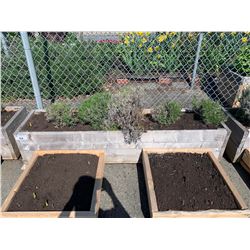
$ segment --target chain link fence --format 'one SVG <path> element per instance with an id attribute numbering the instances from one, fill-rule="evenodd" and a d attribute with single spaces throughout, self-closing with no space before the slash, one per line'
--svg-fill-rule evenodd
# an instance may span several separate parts
<path id="1" fill-rule="evenodd" d="M 186 108 L 190 107 L 193 98 L 211 98 L 218 101 L 225 107 L 230 107 L 236 104 L 242 88 L 249 83 L 250 69 L 250 32 L 206 32 L 202 33 L 194 32 L 29 32 L 29 40 L 44 107 L 59 99 L 76 105 L 90 95 L 100 91 L 108 91 L 113 93 L 127 86 L 134 86 L 140 90 L 145 108 L 149 108 L 170 100 L 177 100 Z M 2 105 L 23 105 L 29 108 L 36 108 L 35 100 L 28 68 L 21 39 L 20 33 L 1 33 L 1 93 Z"/>

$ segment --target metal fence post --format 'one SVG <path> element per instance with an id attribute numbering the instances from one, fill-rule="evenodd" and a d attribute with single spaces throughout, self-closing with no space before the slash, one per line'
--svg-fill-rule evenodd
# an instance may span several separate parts
<path id="1" fill-rule="evenodd" d="M 20 32 L 22 40 L 24 50 L 27 62 L 31 80 L 34 92 L 36 102 L 38 110 L 43 108 L 40 91 L 36 73 L 33 60 L 29 42 L 27 32 Z"/>
<path id="2" fill-rule="evenodd" d="M 195 80 L 197 72 L 198 64 L 200 56 L 200 53 L 203 36 L 203 33 L 200 33 L 199 36 L 198 45 L 197 47 L 195 60 L 194 67 L 192 75 L 192 77 L 191 87 L 192 89 L 195 83 Z"/>
<path id="3" fill-rule="evenodd" d="M 3 45 L 3 50 L 6 56 L 9 57 L 9 51 L 7 43 L 6 38 L 3 33 L 4 32 L 0 32 L 0 36 L 2 47 Z"/>

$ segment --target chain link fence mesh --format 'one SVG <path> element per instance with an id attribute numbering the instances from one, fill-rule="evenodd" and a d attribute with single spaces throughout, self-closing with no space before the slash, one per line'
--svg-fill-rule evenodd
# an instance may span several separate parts
<path id="1" fill-rule="evenodd" d="M 29 40 L 44 107 L 59 99 L 71 104 L 76 105 L 90 95 L 102 91 L 107 91 L 114 93 L 127 86 L 133 86 L 140 90 L 144 107 L 151 108 L 164 102 L 174 100 L 179 101 L 184 108 L 191 108 L 192 98 L 211 98 L 218 101 L 225 107 L 230 107 L 237 104 L 237 98 L 240 94 L 240 89 L 249 83 L 250 67 L 250 32 L 204 32 L 199 55 L 197 51 L 199 38 L 202 33 L 194 32 L 29 32 Z M 2 105 L 22 105 L 32 108 L 36 108 L 33 90 L 21 40 L 20 33 L 2 33 L 1 60 L 1 91 Z M 197 71 L 194 75 L 195 61 L 196 57 L 198 60 Z"/>

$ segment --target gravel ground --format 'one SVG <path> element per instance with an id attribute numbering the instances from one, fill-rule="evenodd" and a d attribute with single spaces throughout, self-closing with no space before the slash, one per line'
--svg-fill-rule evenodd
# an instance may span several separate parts
<path id="1" fill-rule="evenodd" d="M 20 175 L 22 171 L 21 169 L 22 165 L 22 161 L 20 160 L 5 160 L 7 161 L 3 161 L 1 165 L 1 172 L 0 170 L 1 176 L 1 183 L 0 188 L 1 204 L 2 204 L 8 194 L 13 186 Z"/>
<path id="2" fill-rule="evenodd" d="M 138 218 L 149 217 L 148 203 L 147 199 L 146 186 L 145 186 L 143 169 L 141 164 L 107 164 L 105 167 L 105 171 L 103 183 L 103 188 L 101 198 L 101 204 L 100 208 L 99 217 L 114 218 L 126 218 L 131 217 Z"/>
<path id="3" fill-rule="evenodd" d="M 128 217 L 138 218 L 149 217 L 149 213 L 147 197 L 143 171 L 141 164 L 106 164 L 103 182 L 103 186 L 99 216 L 103 218 L 130 218 Z M 249 208 L 250 208 L 250 175 L 238 164 L 231 165 L 224 157 L 221 162 L 229 176 L 235 184 Z M 4 161 L 1 165 L 1 201 L 3 202 L 12 187 L 21 173 L 22 162 L 20 160 L 16 161 Z"/>

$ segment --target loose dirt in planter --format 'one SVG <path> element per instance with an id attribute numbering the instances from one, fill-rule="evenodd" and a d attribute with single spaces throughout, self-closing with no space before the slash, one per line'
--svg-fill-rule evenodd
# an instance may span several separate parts
<path id="1" fill-rule="evenodd" d="M 5 111 L 1 111 L 1 126 L 3 126 L 13 117 L 16 112 L 17 111 L 7 111 L 3 110 Z"/>
<path id="2" fill-rule="evenodd" d="M 183 113 L 179 120 L 177 120 L 174 124 L 168 125 L 161 125 L 153 121 L 152 117 L 149 115 L 146 116 L 142 123 L 144 128 L 147 130 L 177 130 L 190 129 L 188 130 L 197 129 L 216 129 L 217 127 L 213 125 L 208 125 L 204 123 L 203 122 L 200 117 L 200 116 L 194 113 Z"/>
<path id="3" fill-rule="evenodd" d="M 31 170 L 23 182 L 20 188 L 13 199 L 7 211 L 86 211 L 90 211 L 93 190 L 98 161 L 98 157 L 94 155 L 82 154 L 58 154 L 54 155 L 46 155 L 38 158 Z"/>
<path id="4" fill-rule="evenodd" d="M 197 114 L 191 113 L 183 113 L 180 119 L 173 124 L 166 126 L 167 125 L 162 125 L 154 121 L 150 115 L 146 115 L 141 122 L 141 126 L 146 130 L 174 130 L 191 129 L 189 130 L 196 129 L 216 129 L 217 127 L 212 125 L 208 125 L 202 122 L 201 118 Z M 53 122 L 48 122 L 44 113 L 39 113 L 37 114 L 33 114 L 30 118 L 26 123 L 22 129 L 22 131 L 95 131 L 90 125 L 78 124 L 74 126 L 70 127 L 56 127 Z"/>
<path id="5" fill-rule="evenodd" d="M 192 211 L 214 209 L 232 210 L 240 208 L 236 202 L 234 197 L 225 182 L 223 178 L 218 171 L 213 165 L 208 155 L 204 154 L 178 153 L 168 153 L 166 154 L 150 154 L 149 159 L 154 183 L 154 187 L 159 211 L 175 210 L 178 211 Z"/>
<path id="6" fill-rule="evenodd" d="M 91 126 L 87 125 L 79 124 L 74 125 L 76 126 L 68 127 L 56 127 L 53 122 L 48 122 L 46 119 L 45 113 L 40 113 L 36 114 L 33 114 L 27 122 L 22 129 L 22 131 L 90 131 L 94 130 Z"/>

